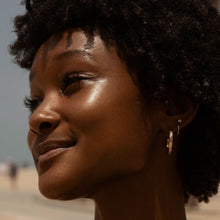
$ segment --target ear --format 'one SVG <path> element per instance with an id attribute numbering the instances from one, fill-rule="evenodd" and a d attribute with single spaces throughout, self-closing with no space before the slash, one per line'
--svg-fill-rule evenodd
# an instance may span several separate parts
<path id="1" fill-rule="evenodd" d="M 167 103 L 166 103 L 164 115 L 164 128 L 168 131 L 178 132 L 178 124 L 180 130 L 187 125 L 193 120 L 197 113 L 199 107 L 199 103 L 198 99 L 192 99 L 191 97 L 183 95 L 171 94 Z M 177 121 L 181 120 L 181 122 L 180 123 Z"/>

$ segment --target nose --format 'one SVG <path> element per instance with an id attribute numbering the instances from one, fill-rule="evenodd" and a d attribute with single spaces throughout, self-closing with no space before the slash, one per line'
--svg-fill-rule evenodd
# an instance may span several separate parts
<path id="1" fill-rule="evenodd" d="M 60 121 L 60 115 L 48 101 L 46 104 L 43 101 L 38 107 L 32 114 L 29 120 L 29 127 L 32 132 L 38 135 L 45 135 L 50 133 L 59 125 Z"/>

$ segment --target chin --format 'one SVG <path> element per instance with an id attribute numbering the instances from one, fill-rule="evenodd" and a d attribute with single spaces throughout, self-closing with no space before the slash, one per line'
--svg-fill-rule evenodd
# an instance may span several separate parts
<path id="1" fill-rule="evenodd" d="M 45 190 L 40 188 L 40 191 L 43 196 L 49 199 L 55 200 L 59 200 L 64 201 L 72 200 L 84 197 L 82 196 L 80 196 L 79 192 L 77 195 L 75 192 L 75 194 L 71 192 L 62 191 L 62 190 L 57 191 L 52 189 L 50 190 L 45 191 Z"/>
<path id="2" fill-rule="evenodd" d="M 73 189 L 72 190 L 68 189 L 64 188 L 66 187 L 60 186 L 58 184 L 54 184 L 50 185 L 49 184 L 39 183 L 39 189 L 42 195 L 49 199 L 58 200 L 71 200 L 83 197 L 85 197 L 84 193 L 78 189 Z"/>
<path id="3" fill-rule="evenodd" d="M 39 188 L 40 193 L 44 196 L 49 199 L 58 200 L 71 200 L 79 198 L 88 198 L 88 195 L 90 195 L 92 191 L 91 183 L 90 185 L 84 185 L 89 181 L 80 181 L 79 177 L 78 180 L 74 179 L 67 179 L 59 177 L 54 177 L 47 175 L 41 175 L 38 182 Z"/>

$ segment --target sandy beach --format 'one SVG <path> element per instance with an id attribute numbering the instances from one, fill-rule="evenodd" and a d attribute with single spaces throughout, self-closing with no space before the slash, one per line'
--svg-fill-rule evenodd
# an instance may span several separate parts
<path id="1" fill-rule="evenodd" d="M 16 186 L 13 188 L 7 175 L 0 174 L 0 220 L 69 220 L 93 220 L 94 212 L 94 205 L 92 201 L 88 200 L 80 199 L 72 201 L 63 202 L 59 201 L 55 201 L 49 200 L 45 198 L 38 192 L 37 181 L 37 176 L 35 170 L 32 168 L 24 168 L 19 170 Z M 187 212 L 187 220 L 220 220 L 220 195 L 216 195 L 218 196 L 213 197 L 209 204 L 199 204 L 195 209 L 186 208 Z"/>

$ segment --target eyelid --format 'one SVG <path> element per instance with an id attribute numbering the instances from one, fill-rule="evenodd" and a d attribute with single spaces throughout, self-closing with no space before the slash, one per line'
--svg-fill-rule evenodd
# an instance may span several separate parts
<path id="1" fill-rule="evenodd" d="M 94 73 L 82 71 L 75 71 L 67 73 L 66 73 L 63 78 L 62 83 L 61 90 L 63 91 L 70 85 L 75 82 L 79 82 L 85 80 L 95 79 L 96 78 Z"/>
<path id="2" fill-rule="evenodd" d="M 94 78 L 95 76 L 95 74 L 90 72 L 80 71 L 71 71 L 73 72 L 69 72 L 64 75 L 64 79 L 67 77 L 72 76 L 70 75 L 75 76 L 79 76 L 83 78 L 84 78 L 84 77 L 89 79 L 90 78 Z"/>

